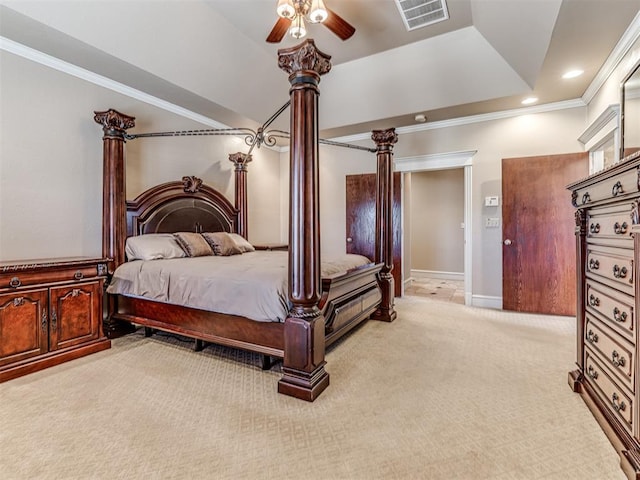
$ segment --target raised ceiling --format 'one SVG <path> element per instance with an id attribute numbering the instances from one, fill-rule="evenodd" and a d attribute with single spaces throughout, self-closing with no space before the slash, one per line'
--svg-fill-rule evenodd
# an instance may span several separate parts
<path id="1" fill-rule="evenodd" d="M 520 100 L 533 93 L 541 104 L 581 98 L 607 57 L 640 10 L 640 0 L 447 0 L 449 20 L 407 32 L 394 0 L 325 0 L 327 5 L 357 28 L 354 36 L 343 43 L 322 25 L 309 25 L 307 31 L 320 50 L 332 56 L 333 69 L 321 81 L 320 125 L 324 138 L 362 132 L 372 129 L 413 124 L 416 113 L 424 113 L 430 121 L 521 107 Z M 289 98 L 286 74 L 277 68 L 277 49 L 294 45 L 297 41 L 287 36 L 281 44 L 271 45 L 264 41 L 277 18 L 275 12 L 276 0 L 106 1 L 77 2 L 72 0 L 26 1 L 0 0 L 0 34 L 4 37 L 118 81 L 231 126 L 241 126 L 244 121 L 263 122 Z M 559 78 L 569 68 L 582 68 L 585 75 L 569 81 Z"/>

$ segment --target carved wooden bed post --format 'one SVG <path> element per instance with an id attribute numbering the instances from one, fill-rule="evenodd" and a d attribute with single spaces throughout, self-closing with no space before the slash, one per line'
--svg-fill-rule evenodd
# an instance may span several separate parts
<path id="1" fill-rule="evenodd" d="M 329 376 L 325 369 L 325 320 L 318 306 L 321 294 L 319 215 L 318 116 L 317 106 L 320 76 L 331 69 L 330 57 L 319 51 L 311 39 L 295 47 L 279 50 L 278 66 L 289 74 L 291 107 L 290 121 L 290 197 L 289 238 L 289 299 L 293 305 L 285 321 L 283 375 L 278 384 L 278 392 L 312 402 L 329 384 Z"/>
<path id="2" fill-rule="evenodd" d="M 248 215 L 247 192 L 247 164 L 252 161 L 252 155 L 239 152 L 229 155 L 229 160 L 235 164 L 235 206 L 238 211 L 238 216 L 237 233 L 248 239 Z"/>
<path id="3" fill-rule="evenodd" d="M 108 273 L 113 274 L 114 270 L 125 261 L 125 243 L 127 231 L 126 219 L 125 166 L 125 156 L 124 147 L 126 130 L 135 126 L 135 118 L 112 109 L 102 112 L 95 111 L 94 120 L 103 127 L 103 186 L 102 257 L 113 259 L 108 264 Z M 111 296 L 107 296 L 107 302 L 108 314 L 103 323 L 103 331 L 107 337 L 113 338 L 127 332 L 131 331 L 132 326 L 111 320 L 111 314 L 116 310 L 115 299 Z"/>
<path id="4" fill-rule="evenodd" d="M 102 251 L 103 257 L 114 259 L 109 264 L 109 273 L 112 274 L 115 269 L 125 261 L 125 243 L 127 230 L 126 223 L 125 170 L 125 158 L 124 147 L 126 130 L 135 126 L 135 118 L 112 109 L 102 112 L 95 112 L 94 120 L 103 126 L 103 219 L 102 230 L 103 234 Z"/>
<path id="5" fill-rule="evenodd" d="M 376 143 L 377 149 L 376 229 L 375 252 L 375 262 L 384 264 L 379 275 L 379 284 L 382 291 L 382 300 L 380 305 L 370 318 L 390 322 L 396 318 L 397 314 L 394 308 L 394 280 L 391 272 L 393 266 L 393 145 L 397 142 L 398 138 L 394 128 L 384 130 L 373 130 L 371 139 Z"/>

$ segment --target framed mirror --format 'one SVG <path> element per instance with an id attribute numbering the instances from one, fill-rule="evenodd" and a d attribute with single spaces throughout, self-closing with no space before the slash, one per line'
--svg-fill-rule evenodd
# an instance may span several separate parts
<path id="1" fill-rule="evenodd" d="M 640 62 L 638 62 L 627 76 L 622 82 L 621 101 L 622 108 L 621 113 L 621 136 L 622 140 L 621 151 L 621 159 L 640 151 Z"/>

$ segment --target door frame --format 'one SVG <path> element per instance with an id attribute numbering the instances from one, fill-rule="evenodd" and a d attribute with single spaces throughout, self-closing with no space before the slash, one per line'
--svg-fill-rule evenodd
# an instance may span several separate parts
<path id="1" fill-rule="evenodd" d="M 425 171 L 433 171 L 457 168 L 464 168 L 464 269 L 464 291 L 465 305 L 471 306 L 473 298 L 472 289 L 472 169 L 473 157 L 478 150 L 453 152 L 397 158 L 394 159 L 394 171 L 406 173 Z M 404 237 L 404 208 L 403 208 L 401 232 Z M 402 248 L 404 251 L 404 241 L 402 241 Z M 403 250 L 403 259 L 406 254 Z M 404 182 L 404 175 L 401 180 Z"/>

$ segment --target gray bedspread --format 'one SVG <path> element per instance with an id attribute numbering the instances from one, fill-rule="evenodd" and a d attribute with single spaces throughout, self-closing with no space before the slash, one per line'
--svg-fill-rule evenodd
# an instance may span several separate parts
<path id="1" fill-rule="evenodd" d="M 281 251 L 258 251 L 230 256 L 216 256 L 128 262 L 118 267 L 107 290 L 108 293 L 139 297 L 156 301 L 246 317 L 258 321 L 272 321 L 283 322 L 289 309 L 288 292 L 288 253 Z M 322 277 L 331 276 L 371 262 L 361 255 L 345 255 L 338 258 L 328 259 L 322 262 Z"/>

